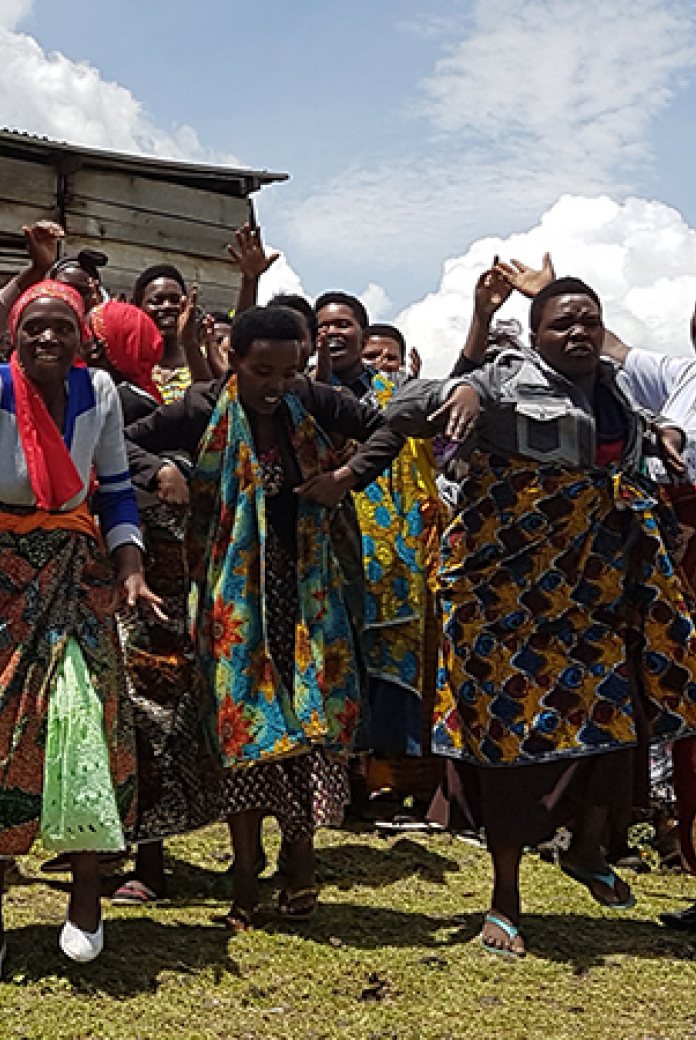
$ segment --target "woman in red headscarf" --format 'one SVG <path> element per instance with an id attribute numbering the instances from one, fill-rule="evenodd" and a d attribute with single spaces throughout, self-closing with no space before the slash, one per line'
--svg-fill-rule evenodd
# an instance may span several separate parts
<path id="1" fill-rule="evenodd" d="M 142 905 L 164 895 L 163 836 L 189 831 L 221 817 L 219 783 L 203 750 L 203 740 L 198 720 L 204 688 L 195 654 L 188 638 L 187 611 L 188 578 L 183 554 L 183 537 L 187 516 L 188 486 L 176 463 L 129 445 L 129 461 L 137 496 L 146 551 L 145 562 L 147 582 L 163 600 L 166 621 L 146 611 L 128 607 L 120 616 L 125 638 L 126 661 L 131 684 L 138 759 L 138 816 L 130 836 L 138 845 L 134 875 L 116 890 L 112 900 L 119 905 Z M 162 335 L 148 314 L 132 304 L 110 301 L 91 311 L 89 319 L 94 339 L 88 363 L 106 368 L 116 382 L 126 425 L 153 412 L 161 402 L 161 394 L 153 379 L 153 368 L 160 362 L 163 346 Z M 185 468 L 189 459 L 178 457 L 179 465 Z"/>
<path id="2" fill-rule="evenodd" d="M 135 800 L 133 733 L 127 722 L 125 678 L 113 614 L 114 578 L 106 553 L 114 564 L 117 598 L 133 607 L 141 600 L 159 612 L 159 600 L 145 585 L 137 507 L 128 471 L 119 405 L 112 381 L 103 373 L 75 364 L 79 346 L 89 339 L 81 296 L 66 285 L 46 280 L 27 290 L 13 305 L 8 324 L 13 350 L 10 362 L 0 366 L 0 568 L 4 580 L 0 588 L 0 834 L 0 891 L 4 859 L 27 851 L 40 832 L 43 846 L 70 854 L 74 882 L 59 945 L 68 956 L 77 961 L 93 960 L 102 949 L 103 933 L 99 901 L 98 854 L 123 849 L 123 829 L 134 818 Z M 93 498 L 99 529 L 86 502 L 95 475 L 99 486 Z M 0 925 L 0 967 L 6 949 Z"/>

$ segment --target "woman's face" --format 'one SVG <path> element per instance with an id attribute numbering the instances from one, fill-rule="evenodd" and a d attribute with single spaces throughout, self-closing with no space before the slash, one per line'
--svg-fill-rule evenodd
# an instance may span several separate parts
<path id="1" fill-rule="evenodd" d="M 76 290 L 83 300 L 87 312 L 99 301 L 98 284 L 79 264 L 75 264 L 61 268 L 56 274 L 54 280 L 67 285 Z"/>
<path id="2" fill-rule="evenodd" d="M 550 366 L 570 380 L 592 374 L 597 366 L 603 345 L 605 332 L 600 308 L 592 298 L 586 295 L 569 294 L 550 298 L 544 307 L 537 332 L 531 336 L 532 344 L 540 355 Z"/>
<path id="3" fill-rule="evenodd" d="M 80 333 L 77 319 L 71 307 L 61 300 L 45 297 L 36 300 L 29 304 L 22 313 L 18 329 L 17 342 L 18 359 L 27 376 L 40 387 L 62 383 L 73 362 L 80 343 Z"/>
<path id="4" fill-rule="evenodd" d="M 365 340 L 362 351 L 362 357 L 364 362 L 381 372 L 390 373 L 398 372 L 403 364 L 399 342 L 390 337 L 374 335 Z"/>
<path id="5" fill-rule="evenodd" d="M 361 355 L 363 330 L 350 307 L 344 304 L 330 303 L 325 306 L 317 313 L 318 329 L 318 339 L 321 344 L 327 341 L 331 358 L 333 371 L 339 374 L 354 367 Z"/>
<path id="6" fill-rule="evenodd" d="M 176 335 L 178 319 L 181 311 L 181 302 L 183 295 L 181 287 L 176 280 L 162 277 L 150 282 L 145 289 L 140 306 L 156 324 L 163 337 L 167 338 Z"/>
<path id="7" fill-rule="evenodd" d="M 300 359 L 300 345 L 298 340 L 273 341 L 259 339 L 253 341 L 249 350 L 244 356 L 239 357 L 232 351 L 230 356 L 232 370 L 236 373 L 239 397 L 241 402 L 247 410 L 263 415 L 273 414 L 279 406 L 284 395 L 291 389 L 297 375 Z"/>

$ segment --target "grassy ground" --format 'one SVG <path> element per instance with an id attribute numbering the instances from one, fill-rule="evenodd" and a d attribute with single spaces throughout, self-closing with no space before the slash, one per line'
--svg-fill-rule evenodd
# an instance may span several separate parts
<path id="1" fill-rule="evenodd" d="M 515 963 L 485 953 L 477 942 L 481 913 L 487 904 L 488 868 L 486 853 L 445 836 L 385 839 L 346 832 L 323 832 L 318 841 L 323 903 L 315 919 L 290 931 L 274 912 L 276 889 L 272 881 L 263 883 L 264 923 L 256 932 L 232 937 L 211 919 L 228 905 L 225 830 L 219 826 L 169 843 L 171 902 L 151 911 L 107 909 L 106 950 L 96 963 L 80 968 L 61 958 L 55 941 L 66 902 L 63 879 L 47 884 L 38 876 L 38 859 L 24 861 L 25 883 L 13 886 L 5 900 L 9 950 L 5 982 L 0 985 L 0 1037 L 4 1040 L 117 1040 L 319 1038 L 426 1040 L 477 1037 L 493 1040 L 541 1036 L 551 1040 L 673 1040 L 696 1037 L 696 941 L 663 931 L 655 922 L 658 911 L 696 900 L 696 880 L 687 877 L 652 873 L 633 880 L 639 904 L 630 914 L 613 915 L 594 904 L 584 890 L 530 855 L 523 867 L 524 931 L 531 954 Z M 268 846 L 275 851 L 278 837 L 270 827 Z"/>

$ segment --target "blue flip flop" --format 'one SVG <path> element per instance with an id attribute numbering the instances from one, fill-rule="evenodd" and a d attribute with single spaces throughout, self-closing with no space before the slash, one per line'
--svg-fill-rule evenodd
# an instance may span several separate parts
<path id="1" fill-rule="evenodd" d="M 493 911 L 489 911 L 484 918 L 484 923 L 490 923 L 501 929 L 507 936 L 511 942 L 520 934 L 518 927 L 514 925 L 508 920 L 499 915 Z M 482 931 L 480 939 L 482 946 L 487 952 L 501 956 L 514 959 L 519 959 L 525 956 L 524 952 L 520 953 L 510 949 L 501 948 L 489 943 L 485 940 Z"/>
<path id="2" fill-rule="evenodd" d="M 597 872 L 583 871 L 565 864 L 559 859 L 559 865 L 563 873 L 586 887 L 594 900 L 607 909 L 620 911 L 632 909 L 636 904 L 636 898 L 629 888 L 629 898 L 621 903 L 604 900 L 597 895 L 591 886 L 593 882 L 598 882 L 615 891 L 616 883 L 619 879 L 617 874 L 610 868 L 605 872 Z"/>

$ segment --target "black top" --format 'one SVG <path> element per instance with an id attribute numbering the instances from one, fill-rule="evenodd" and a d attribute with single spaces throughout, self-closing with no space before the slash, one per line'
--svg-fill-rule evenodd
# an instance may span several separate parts
<path id="1" fill-rule="evenodd" d="M 155 488 L 157 472 L 166 461 L 174 461 L 185 474 L 189 476 L 191 467 L 186 464 L 186 457 L 195 460 L 201 438 L 207 427 L 226 378 L 193 384 L 177 402 L 160 407 L 126 427 L 125 431 L 134 482 L 140 487 Z M 360 442 L 358 449 L 346 463 L 357 477 L 356 490 L 362 490 L 386 469 L 403 446 L 404 438 L 389 428 L 380 410 L 356 399 L 351 393 L 299 376 L 292 390 L 327 435 L 336 434 Z M 290 443 L 290 418 L 287 406 L 281 403 L 275 415 L 286 480 L 283 491 L 269 502 L 269 521 L 282 528 L 294 523 L 296 500 L 292 490 L 303 480 Z"/>

